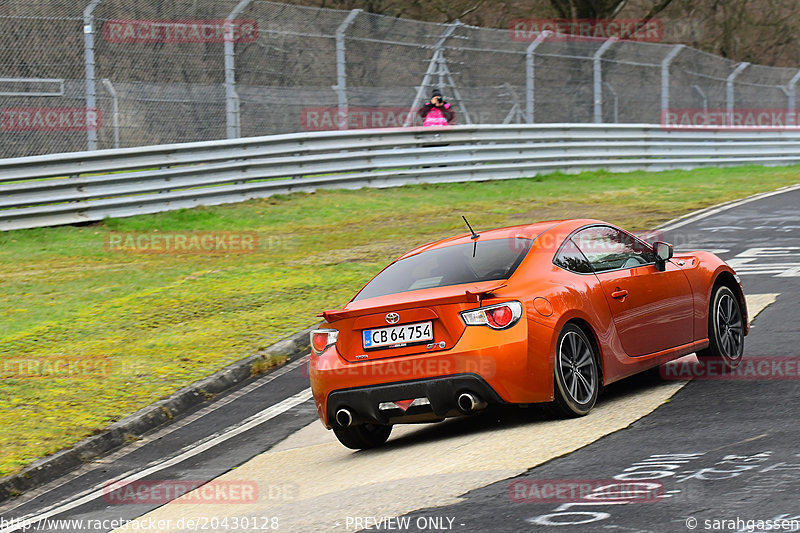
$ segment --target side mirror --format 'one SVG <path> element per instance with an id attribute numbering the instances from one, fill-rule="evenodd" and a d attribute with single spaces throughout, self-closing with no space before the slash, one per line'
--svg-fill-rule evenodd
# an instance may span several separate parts
<path id="1" fill-rule="evenodd" d="M 656 262 L 660 270 L 667 261 L 673 257 L 674 251 L 672 245 L 661 241 L 654 242 L 653 248 L 656 256 Z"/>

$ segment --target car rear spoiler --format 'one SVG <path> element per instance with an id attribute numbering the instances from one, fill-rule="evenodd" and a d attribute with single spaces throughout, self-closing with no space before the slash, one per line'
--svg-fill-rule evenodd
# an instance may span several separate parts
<path id="1" fill-rule="evenodd" d="M 414 299 L 395 304 L 389 304 L 368 309 L 369 314 L 378 313 L 424 305 L 444 305 L 458 303 L 480 303 L 484 297 L 508 285 L 505 282 L 498 285 L 486 287 L 474 286 L 459 293 L 453 294 L 452 296 L 436 297 Z M 329 323 L 342 319 L 363 315 L 366 311 L 363 309 L 342 309 L 338 310 L 327 310 L 317 315 Z"/>

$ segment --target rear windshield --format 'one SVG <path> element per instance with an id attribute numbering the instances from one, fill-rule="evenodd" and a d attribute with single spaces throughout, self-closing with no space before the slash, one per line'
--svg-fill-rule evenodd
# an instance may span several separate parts
<path id="1" fill-rule="evenodd" d="M 515 238 L 513 239 L 478 240 L 476 244 L 472 243 L 456 245 L 426 251 L 398 261 L 388 266 L 364 287 L 353 300 L 359 300 L 414 290 L 485 281 L 507 279 L 513 274 L 531 247 L 531 239 Z"/>

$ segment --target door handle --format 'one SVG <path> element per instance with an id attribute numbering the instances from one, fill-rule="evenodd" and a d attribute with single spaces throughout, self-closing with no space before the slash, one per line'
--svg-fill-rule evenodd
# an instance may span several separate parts
<path id="1" fill-rule="evenodd" d="M 614 292 L 611 293 L 612 298 L 619 299 L 625 298 L 628 294 L 628 291 L 624 289 L 617 288 Z"/>

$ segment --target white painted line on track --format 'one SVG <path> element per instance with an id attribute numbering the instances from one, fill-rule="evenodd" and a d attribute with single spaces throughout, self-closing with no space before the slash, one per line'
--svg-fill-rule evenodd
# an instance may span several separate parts
<path id="1" fill-rule="evenodd" d="M 266 409 L 247 419 L 238 425 L 202 443 L 192 445 L 191 448 L 169 459 L 160 462 L 150 467 L 125 477 L 109 480 L 101 486 L 106 486 L 110 483 L 114 483 L 115 487 L 139 480 L 152 474 L 170 467 L 206 451 L 261 424 L 266 422 L 302 403 L 309 400 L 312 396 L 311 389 L 308 388 Z M 99 498 L 105 494 L 103 488 L 99 488 L 67 503 L 30 517 L 25 517 L 13 525 L 0 530 L 0 533 L 11 533 L 21 529 L 26 530 L 47 519 Z"/>
<path id="2" fill-rule="evenodd" d="M 308 361 L 310 354 L 306 354 L 297 360 L 291 362 L 269 373 L 239 390 L 213 402 L 209 405 L 182 419 L 143 437 L 117 451 L 96 460 L 50 483 L 28 492 L 4 506 L 0 504 L 0 512 L 8 513 L 13 510 L 90 472 L 101 469 L 152 442 L 162 438 L 174 432 L 260 388 L 300 366 Z M 62 501 L 42 509 L 40 512 L 45 512 L 98 489 L 101 486 L 95 486 Z M 132 474 L 137 470 L 131 470 L 120 475 L 121 478 Z M 185 447 L 180 453 L 190 447 Z M 145 467 L 157 463 L 153 462 Z M 197 444 L 193 442 L 192 447 Z"/>
<path id="3" fill-rule="evenodd" d="M 683 216 L 672 222 L 668 222 L 664 225 L 656 228 L 660 231 L 664 232 L 673 230 L 730 209 L 765 198 L 789 192 L 800 189 L 800 184 L 783 187 L 776 190 L 764 193 L 760 193 L 743 199 L 724 203 L 699 210 Z"/>

